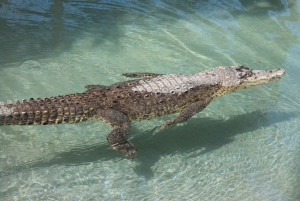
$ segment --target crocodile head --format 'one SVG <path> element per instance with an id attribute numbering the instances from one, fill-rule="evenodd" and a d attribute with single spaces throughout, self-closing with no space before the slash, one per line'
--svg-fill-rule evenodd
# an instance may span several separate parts
<path id="1" fill-rule="evenodd" d="M 240 79 L 240 83 L 238 87 L 239 88 L 247 88 L 253 86 L 255 86 L 280 80 L 282 76 L 285 72 L 283 69 L 265 70 L 253 70 L 245 66 L 239 66 L 241 67 L 236 67 L 235 70 L 237 74 L 237 78 Z"/>
<path id="2" fill-rule="evenodd" d="M 228 90 L 233 89 L 231 90 L 242 88 L 247 88 L 251 86 L 255 86 L 275 81 L 280 80 L 285 71 L 281 69 L 267 70 L 253 70 L 249 68 L 246 66 L 231 66 L 229 67 L 217 67 L 213 69 L 214 73 L 219 75 L 218 76 L 219 80 L 223 87 L 228 88 Z"/>

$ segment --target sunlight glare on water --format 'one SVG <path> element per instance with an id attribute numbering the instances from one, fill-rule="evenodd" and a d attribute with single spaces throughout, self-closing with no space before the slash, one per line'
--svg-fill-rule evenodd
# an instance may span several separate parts
<path id="1" fill-rule="evenodd" d="M 137 147 L 138 155 L 132 162 L 111 149 L 106 141 L 106 134 L 110 132 L 110 127 L 100 121 L 90 121 L 86 123 L 43 126 L 0 126 L 0 200 L 209 200 L 265 200 L 300 200 L 300 116 L 299 64 L 300 46 L 300 1 L 280 0 L 249 0 L 151 1 L 27 1 L 6 0 L 0 2 L 0 101 L 35 97 L 47 97 L 62 94 L 84 92 L 84 85 L 95 84 L 108 85 L 128 79 L 120 75 L 125 72 L 179 73 L 192 74 L 221 65 L 247 65 L 251 68 L 269 70 L 282 67 L 286 73 L 281 81 L 223 96 L 215 100 L 203 111 L 187 121 L 163 130 L 158 129 L 164 122 L 175 115 L 132 123 L 130 141 Z"/>

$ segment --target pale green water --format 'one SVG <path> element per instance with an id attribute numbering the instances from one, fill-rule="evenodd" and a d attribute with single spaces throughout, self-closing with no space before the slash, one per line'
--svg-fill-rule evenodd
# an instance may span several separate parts
<path id="1" fill-rule="evenodd" d="M 114 3 L 102 3 L 75 1 L 22 1 L 7 0 L 0 3 L 0 101 L 41 97 L 83 91 L 86 84 L 109 84 L 127 79 L 120 74 L 124 72 L 143 71 L 162 73 L 195 73 L 220 65 L 234 65 L 247 64 L 250 68 L 263 69 L 283 68 L 287 71 L 285 77 L 279 82 L 227 95 L 215 100 L 202 112 L 187 122 L 161 131 L 158 127 L 171 116 L 133 123 L 130 140 L 138 148 L 138 157 L 133 161 L 126 160 L 119 154 L 111 150 L 106 141 L 106 134 L 110 131 L 110 127 L 101 122 L 88 122 L 70 125 L 0 127 L 0 200 L 202 200 L 255 200 L 271 201 L 300 200 L 300 90 L 299 86 L 300 68 L 299 64 L 300 46 L 300 1 L 276 0 L 272 1 L 262 0 L 253 1 L 239 0 L 167 1 L 118 1 Z"/>

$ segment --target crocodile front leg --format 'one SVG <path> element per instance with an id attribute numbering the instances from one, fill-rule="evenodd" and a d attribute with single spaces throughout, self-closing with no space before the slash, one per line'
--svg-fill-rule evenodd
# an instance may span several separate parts
<path id="1" fill-rule="evenodd" d="M 133 159 L 136 155 L 136 150 L 134 146 L 129 142 L 127 140 L 127 134 L 129 133 L 130 129 L 130 122 L 127 116 L 121 112 L 118 111 L 113 109 L 99 109 L 97 112 L 98 117 L 106 123 L 107 123 L 112 126 L 112 131 L 108 134 L 107 139 L 108 142 L 113 149 L 123 154 L 128 158 L 129 158 Z"/>
<path id="2" fill-rule="evenodd" d="M 164 123 L 161 128 L 163 129 L 170 125 L 175 124 L 181 122 L 187 121 L 189 119 L 194 115 L 197 113 L 201 112 L 206 106 L 210 103 L 211 99 L 206 99 L 208 100 L 199 101 L 191 104 L 187 107 L 181 111 L 177 117 L 170 120 Z"/>

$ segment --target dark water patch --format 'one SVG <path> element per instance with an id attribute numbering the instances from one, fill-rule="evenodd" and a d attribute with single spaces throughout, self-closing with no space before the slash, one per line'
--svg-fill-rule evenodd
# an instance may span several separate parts
<path id="1" fill-rule="evenodd" d="M 145 28 L 156 29 L 163 26 L 172 27 L 177 20 L 195 21 L 194 13 L 204 23 L 210 25 L 214 24 L 218 27 L 225 29 L 232 28 L 231 23 L 235 20 L 233 16 L 244 15 L 249 15 L 252 17 L 258 17 L 257 12 L 267 17 L 270 10 L 278 12 L 286 10 L 286 6 L 280 0 L 272 1 L 263 1 L 260 6 L 252 1 L 212 1 L 208 0 L 198 1 L 171 1 L 169 0 L 159 1 L 73 1 L 62 0 L 46 1 L 31 1 L 21 2 L 11 1 L 0 2 L 0 39 L 1 43 L 0 50 L 0 64 L 19 62 L 21 63 L 26 60 L 57 56 L 62 52 L 70 50 L 73 43 L 87 34 L 95 40 L 93 42 L 95 46 L 100 45 L 106 41 L 118 44 L 120 38 L 125 36 L 126 28 L 125 30 L 124 25 L 136 26 Z M 222 21 L 228 18 L 227 22 Z"/>
<path id="2" fill-rule="evenodd" d="M 54 1 L 33 1 L 21 2 L 13 1 L 5 3 L 1 3 L 0 14 L 0 38 L 1 42 L 0 55 L 0 64 L 15 62 L 22 62 L 25 60 L 56 56 L 62 52 L 70 49 L 75 41 L 80 38 L 86 33 L 91 33 L 95 39 L 94 42 L 96 46 L 107 40 L 116 44 L 119 37 L 123 36 L 123 29 L 120 25 L 127 24 L 125 14 L 134 10 L 141 10 L 132 3 L 114 3 L 100 2 L 94 3 L 83 1 L 64 1 L 56 0 Z"/>

